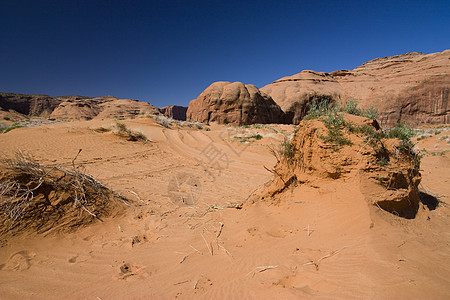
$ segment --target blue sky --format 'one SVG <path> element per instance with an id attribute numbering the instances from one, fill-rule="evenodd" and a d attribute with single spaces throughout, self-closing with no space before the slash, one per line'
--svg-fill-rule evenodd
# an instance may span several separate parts
<path id="1" fill-rule="evenodd" d="M 142 100 L 159 107 L 173 104 L 186 105 L 214 81 L 240 81 L 262 87 L 281 77 L 294 74 L 306 69 L 329 72 L 341 69 L 352 69 L 371 59 L 415 51 L 430 53 L 450 49 L 450 1 L 213 1 L 131 1 L 99 1 L 93 0 L 67 1 L 63 0 L 43 1 L 0 0 L 0 92 L 47 94 L 53 96 L 74 94 L 97 97 L 105 95 Z"/>

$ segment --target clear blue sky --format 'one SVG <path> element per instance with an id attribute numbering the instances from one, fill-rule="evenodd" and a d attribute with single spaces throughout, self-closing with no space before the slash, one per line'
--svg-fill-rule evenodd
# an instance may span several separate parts
<path id="1" fill-rule="evenodd" d="M 419 51 L 426 53 L 439 52 L 450 48 L 450 1 L 270 1 L 163 1 L 100 1 L 92 0 L 68 1 L 64 0 L 44 1 L 0 0 L 0 92 L 7 92 L 48 94 L 52 96 L 76 94 L 95 97 L 106 95 L 143 100 L 159 107 L 172 104 L 186 105 L 214 81 L 240 81 L 262 87 L 281 77 L 294 74 L 306 69 L 328 72 L 341 69 L 351 69 L 374 58 Z"/>

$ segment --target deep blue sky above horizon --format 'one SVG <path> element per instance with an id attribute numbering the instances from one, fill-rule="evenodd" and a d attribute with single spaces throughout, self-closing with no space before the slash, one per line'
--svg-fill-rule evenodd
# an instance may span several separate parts
<path id="1" fill-rule="evenodd" d="M 254 1 L 116 1 L 68 1 L 64 0 L 44 1 L 0 0 L 0 92 L 13 92 L 31 94 L 100 96 L 109 95 L 146 101 L 158 107 L 174 104 L 186 105 L 214 81 L 240 81 L 262 87 L 281 77 L 294 74 L 306 69 L 329 72 L 341 69 L 352 69 L 371 59 L 417 51 L 427 53 L 440 52 L 450 48 L 450 1 Z"/>

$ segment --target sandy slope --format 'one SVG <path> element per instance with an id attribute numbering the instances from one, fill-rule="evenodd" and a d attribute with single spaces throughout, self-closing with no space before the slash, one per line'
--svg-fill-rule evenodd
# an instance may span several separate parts
<path id="1" fill-rule="evenodd" d="M 97 133 L 91 129 L 114 124 L 112 120 L 63 123 L 31 128 L 19 128 L 0 136 L 1 157 L 11 157 L 18 148 L 29 153 L 42 163 L 69 167 L 78 150 L 83 149 L 75 163 L 84 165 L 87 172 L 127 197 L 136 199 L 135 192 L 142 200 L 125 217 L 106 221 L 68 234 L 51 234 L 44 236 L 0 237 L 0 299 L 92 299 L 205 298 L 210 299 L 285 298 L 357 298 L 446 299 L 450 296 L 449 207 L 439 207 L 433 210 L 423 206 L 414 220 L 401 219 L 367 205 L 355 179 L 337 182 L 323 182 L 316 187 L 302 186 L 277 203 L 259 202 L 236 210 L 235 203 L 243 203 L 255 189 L 272 179 L 273 175 L 263 168 L 274 166 L 275 160 L 268 147 L 279 144 L 284 137 L 270 129 L 246 129 L 263 134 L 264 138 L 247 146 L 229 138 L 236 130 L 214 124 L 211 131 L 192 129 L 165 129 L 146 118 L 124 121 L 130 128 L 139 129 L 150 139 L 150 143 L 126 141 L 110 133 Z M 443 156 L 425 156 L 423 163 L 423 188 L 449 203 L 449 153 Z M 419 147 L 434 150 L 438 135 L 419 142 Z M 186 183 L 177 192 L 169 183 L 189 177 L 197 186 Z M 195 199 L 195 205 L 183 205 L 177 195 Z M 449 145 L 441 142 L 439 150 L 450 149 Z M 294 127 L 276 126 L 291 133 Z"/>

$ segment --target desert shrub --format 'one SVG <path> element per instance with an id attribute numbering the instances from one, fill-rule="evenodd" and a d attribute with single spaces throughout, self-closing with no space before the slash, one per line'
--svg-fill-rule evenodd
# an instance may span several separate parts
<path id="1" fill-rule="evenodd" d="M 333 144 L 333 150 L 337 150 L 341 147 L 345 145 L 352 145 L 351 140 L 344 136 L 342 129 L 345 124 L 343 115 L 339 113 L 339 105 L 332 105 L 330 101 L 325 100 L 318 103 L 315 101 L 311 104 L 310 108 L 307 115 L 306 115 L 305 119 L 319 119 L 323 122 L 327 129 L 327 134 L 318 136 L 326 142 Z"/>
<path id="2" fill-rule="evenodd" d="M 387 138 L 397 138 L 403 140 L 408 140 L 415 135 L 414 131 L 411 127 L 406 124 L 397 124 L 394 128 L 388 129 L 386 134 Z"/>
<path id="3" fill-rule="evenodd" d="M 10 118 L 8 117 L 3 117 L 4 120 L 10 121 Z"/>
<path id="4" fill-rule="evenodd" d="M 350 123 L 346 123 L 345 126 L 348 131 L 352 133 L 365 135 L 365 137 L 371 139 L 369 138 L 381 139 L 385 137 L 383 131 L 377 131 L 374 127 L 367 124 L 359 125 L 354 125 Z"/>
<path id="5" fill-rule="evenodd" d="M 263 136 L 259 134 L 255 134 L 257 135 L 245 136 L 238 136 L 234 138 L 238 139 L 241 143 L 246 143 L 250 141 L 250 139 L 252 139 L 259 140 L 263 138 Z"/>
<path id="6" fill-rule="evenodd" d="M 14 159 L 2 160 L 0 164 L 2 172 L 0 179 L 0 232 L 7 232 L 33 229 L 39 232 L 43 232 L 57 228 L 63 228 L 70 229 L 91 222 L 95 219 L 101 220 L 112 213 L 116 204 L 127 204 L 128 200 L 116 192 L 110 189 L 91 176 L 84 173 L 80 167 L 76 167 L 73 160 L 73 169 L 66 169 L 61 167 L 45 166 L 38 163 L 29 155 L 18 152 Z"/>
<path id="7" fill-rule="evenodd" d="M 23 125 L 14 125 L 10 126 L 0 127 L 0 133 L 6 133 L 14 129 L 24 127 Z"/>
<path id="8" fill-rule="evenodd" d="M 278 151 L 280 155 L 280 157 L 283 157 L 288 160 L 292 160 L 294 158 L 295 152 L 295 147 L 292 142 L 292 140 L 285 138 L 283 142 L 280 145 L 280 147 Z"/>
<path id="9" fill-rule="evenodd" d="M 116 130 L 114 132 L 117 136 L 123 137 L 130 141 L 141 141 L 148 142 L 149 140 L 142 132 L 134 130 L 129 129 L 124 123 L 116 122 L 115 126 Z"/>
<path id="10" fill-rule="evenodd" d="M 354 115 L 358 115 L 359 116 L 361 115 L 361 111 L 358 107 L 358 102 L 352 98 L 351 98 L 347 100 L 343 108 L 343 112 Z"/>
<path id="11" fill-rule="evenodd" d="M 372 105 L 370 106 L 366 109 L 362 109 L 358 108 L 358 101 L 351 98 L 347 100 L 343 108 L 343 112 L 354 115 L 365 117 L 371 119 L 377 119 L 379 113 L 377 108 L 376 107 Z"/>
<path id="12" fill-rule="evenodd" d="M 335 110 L 337 108 L 336 106 L 332 106 L 331 102 L 328 100 L 324 100 L 319 102 L 317 101 L 313 101 L 310 106 L 308 111 L 304 119 L 309 120 L 313 119 L 317 119 L 327 114 L 327 112 L 333 109 Z"/>
<path id="13" fill-rule="evenodd" d="M 159 115 L 153 115 L 149 117 L 153 118 L 159 125 L 160 125 L 166 128 L 171 128 L 171 123 L 175 121 L 174 120 L 165 116 Z"/>
<path id="14" fill-rule="evenodd" d="M 248 138 L 252 138 L 257 140 L 260 140 L 264 137 L 262 135 L 258 134 L 254 135 L 253 135 Z"/>
<path id="15" fill-rule="evenodd" d="M 320 137 L 326 142 L 333 144 L 333 149 L 336 150 L 345 145 L 350 145 L 352 144 L 351 140 L 344 136 L 342 129 L 345 123 L 344 118 L 338 111 L 338 107 L 335 106 L 327 110 L 325 116 L 321 117 L 322 121 L 328 130 L 325 136 L 321 135 Z"/>
<path id="16" fill-rule="evenodd" d="M 361 112 L 361 116 L 371 119 L 377 119 L 379 114 L 378 109 L 374 106 L 372 105 L 366 109 L 362 109 Z"/>

